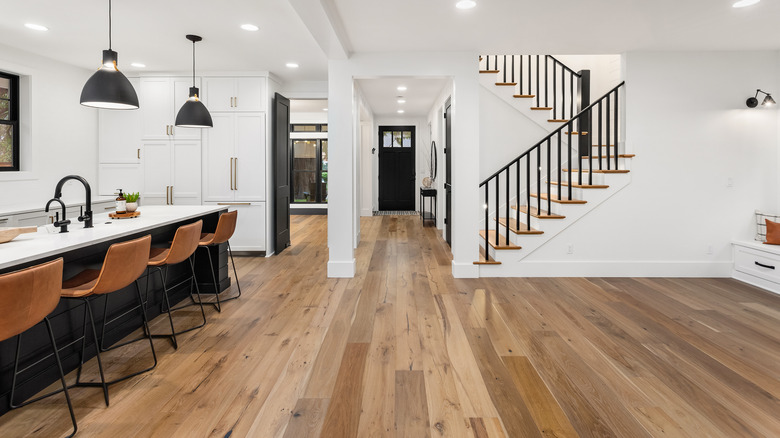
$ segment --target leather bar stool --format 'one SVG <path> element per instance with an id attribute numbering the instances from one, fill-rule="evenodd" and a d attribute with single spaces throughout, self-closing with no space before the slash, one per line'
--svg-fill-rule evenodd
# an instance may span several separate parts
<path id="1" fill-rule="evenodd" d="M 84 323 L 84 330 L 82 338 L 81 357 L 76 382 L 73 386 L 102 387 L 106 405 L 109 405 L 108 385 L 117 383 L 154 369 L 158 363 L 152 338 L 149 334 L 148 322 L 145 310 L 145 304 L 141 296 L 137 280 L 145 271 L 151 246 L 151 236 L 148 235 L 137 239 L 113 244 L 109 247 L 100 270 L 88 268 L 62 283 L 61 298 L 72 300 L 81 300 L 85 306 Z M 107 381 L 103 370 L 100 352 L 107 351 L 144 339 L 148 339 L 154 363 L 150 367 Z M 141 320 L 145 335 L 141 337 L 106 348 L 104 346 L 106 324 L 114 321 L 140 308 Z M 138 305 L 108 322 L 106 313 L 109 294 L 123 289 L 134 283 Z M 97 351 L 97 359 L 101 382 L 81 382 L 81 375 L 85 358 L 87 319 L 91 325 L 93 336 Z M 91 305 L 91 301 L 105 295 L 102 340 L 98 342 Z"/>
<path id="2" fill-rule="evenodd" d="M 202 219 L 197 222 L 179 227 L 176 232 L 169 248 L 151 248 L 148 261 L 148 267 L 159 272 L 163 287 L 163 311 L 167 311 L 171 328 L 171 334 L 152 334 L 153 337 L 166 337 L 170 339 L 175 349 L 179 348 L 176 336 L 202 327 L 206 324 L 205 314 L 195 275 L 194 263 L 192 257 L 198 246 L 202 228 Z M 192 298 L 192 289 L 194 283 L 197 298 L 197 302 L 193 297 L 192 301 L 200 306 L 202 321 L 199 325 L 176 332 L 171 312 L 186 306 L 171 308 L 169 297 L 169 290 L 182 284 L 190 280 L 190 294 Z M 169 266 L 184 262 L 189 261 L 192 275 L 189 279 L 184 280 L 169 288 L 166 284 Z M 147 279 L 147 295 L 149 282 Z"/>
<path id="3" fill-rule="evenodd" d="M 215 232 L 201 234 L 198 249 L 203 248 L 208 256 L 213 280 L 216 298 L 216 302 L 206 303 L 214 305 L 218 312 L 221 312 L 221 303 L 227 301 L 239 298 L 241 295 L 241 290 L 229 241 L 235 231 L 237 219 L 238 211 L 223 213 L 219 218 Z M 219 298 L 221 294 L 214 269 L 210 248 L 223 243 L 227 243 L 228 251 L 233 268 L 235 280 L 239 293 L 235 296 L 223 299 Z"/>
<path id="4" fill-rule="evenodd" d="M 0 275 L 0 306 L 3 316 L 0 320 L 0 342 L 16 335 L 17 342 L 10 398 L 10 409 L 18 408 L 59 392 L 64 392 L 74 431 L 68 437 L 74 436 L 77 431 L 77 425 L 53 332 L 47 315 L 53 311 L 59 302 L 60 296 L 63 267 L 63 258 L 59 259 L 22 270 Z M 58 391 L 17 404 L 14 401 L 17 375 L 31 367 L 19 371 L 19 364 L 22 333 L 41 322 L 45 322 L 63 389 Z"/>

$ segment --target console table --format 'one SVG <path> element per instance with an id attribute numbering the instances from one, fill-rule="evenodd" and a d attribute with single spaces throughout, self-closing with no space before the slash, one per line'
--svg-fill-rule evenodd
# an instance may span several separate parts
<path id="1" fill-rule="evenodd" d="M 424 226 L 426 220 L 432 220 L 435 228 L 436 225 L 437 197 L 437 189 L 429 188 L 424 188 L 420 187 L 420 215 Z M 426 198 L 428 202 L 430 208 L 428 214 L 426 214 L 425 203 Z"/>

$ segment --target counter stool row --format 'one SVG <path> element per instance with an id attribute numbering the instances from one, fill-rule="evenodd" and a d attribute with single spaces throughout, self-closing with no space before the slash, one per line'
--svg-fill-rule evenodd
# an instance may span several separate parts
<path id="1" fill-rule="evenodd" d="M 110 245 L 100 270 L 88 269 L 63 282 L 63 258 L 0 276 L 0 307 L 4 316 L 0 321 L 0 341 L 16 336 L 17 344 L 10 397 L 10 408 L 15 409 L 64 391 L 73 427 L 70 437 L 77 433 L 77 424 L 68 389 L 74 387 L 102 387 L 105 403 L 109 405 L 108 386 L 149 371 L 157 366 L 157 358 L 152 339 L 156 337 L 170 338 L 174 348 L 178 348 L 177 335 L 203 327 L 207 321 L 203 304 L 212 304 L 221 312 L 221 302 L 240 297 L 240 285 L 237 295 L 220 301 L 220 294 L 216 278 L 212 267 L 216 301 L 206 303 L 201 298 L 195 274 L 194 256 L 198 248 L 206 248 L 211 266 L 210 246 L 227 243 L 237 286 L 238 278 L 228 241 L 235 229 L 237 211 L 221 214 L 215 233 L 202 234 L 202 220 L 178 228 L 168 248 L 151 248 L 151 235 Z M 142 340 L 148 340 L 153 363 L 144 369 L 109 380 L 105 378 L 100 353 Z M 55 358 L 63 388 L 18 404 L 14 402 L 17 378 L 23 372 L 51 357 Z M 81 302 L 84 312 L 81 336 L 67 345 L 58 348 L 48 315 L 56 308 L 60 298 Z M 43 321 L 50 339 L 52 350 L 51 354 L 20 370 L 19 365 L 22 333 Z M 163 284 L 162 310 L 167 313 L 171 329 L 171 334 L 152 334 L 146 314 L 151 270 L 159 274 Z M 106 347 L 104 344 L 106 327 L 121 318 L 140 309 L 143 336 Z M 132 284 L 135 285 L 137 305 L 120 315 L 107 321 L 108 300 L 111 293 L 124 289 Z M 59 355 L 60 351 L 81 341 L 80 360 L 75 383 L 70 386 L 66 382 Z M 87 329 L 91 329 L 101 382 L 82 382 L 81 378 L 87 344 Z M 192 305 L 199 306 L 202 320 L 198 325 L 177 331 L 174 326 L 173 311 Z M 169 266 L 189 262 L 191 277 L 171 287 L 166 284 Z M 169 290 L 190 282 L 190 302 L 175 308 L 170 305 Z M 99 340 L 90 303 L 101 296 L 105 297 L 102 329 Z M 138 280 L 148 269 L 145 296 L 142 296 Z"/>

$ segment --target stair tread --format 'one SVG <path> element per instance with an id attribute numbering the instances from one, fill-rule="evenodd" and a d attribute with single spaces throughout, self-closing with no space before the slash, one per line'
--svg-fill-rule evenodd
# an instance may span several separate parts
<path id="1" fill-rule="evenodd" d="M 506 244 L 506 236 L 499 233 L 498 236 L 498 242 L 496 242 L 496 230 L 489 230 L 488 238 L 488 242 L 490 246 L 497 250 L 514 250 L 521 249 L 521 247 L 513 244 L 512 243 Z M 485 238 L 485 230 L 480 230 L 479 234 L 483 242 Z"/>
<path id="2" fill-rule="evenodd" d="M 487 261 L 485 258 L 484 251 L 480 246 L 479 255 L 479 260 L 472 263 L 475 265 L 498 265 L 503 264 L 499 261 L 497 261 L 490 257 L 489 255 Z"/>
<path id="3" fill-rule="evenodd" d="M 606 174 L 611 173 L 620 174 L 625 173 L 629 173 L 630 171 L 629 170 L 619 169 L 603 169 L 601 170 L 595 169 L 594 168 L 593 173 L 604 173 Z M 586 173 L 591 171 L 588 169 L 583 169 L 581 172 Z M 578 169 L 571 169 L 572 173 L 578 172 Z M 568 172 L 568 169 L 562 169 L 563 172 Z"/>
<path id="4" fill-rule="evenodd" d="M 554 108 L 550 107 L 532 107 L 529 109 L 534 110 L 551 110 Z"/>
<path id="5" fill-rule="evenodd" d="M 606 189 L 610 187 L 607 185 L 599 185 L 577 184 L 576 183 L 572 185 L 573 188 L 590 189 Z M 560 183 L 556 181 L 551 181 L 551 184 L 556 185 L 560 184 L 564 186 L 570 186 L 570 183 L 565 181 Z"/>
<path id="6" fill-rule="evenodd" d="M 513 83 L 505 82 L 507 83 L 501 82 L 496 82 L 495 85 L 498 86 L 516 86 L 517 84 L 518 83 Z"/>
<path id="7" fill-rule="evenodd" d="M 634 158 L 636 154 L 620 154 L 619 153 L 618 158 Z M 601 158 L 615 158 L 614 154 L 608 156 L 604 155 L 603 154 Z M 589 159 L 591 157 L 589 156 L 584 156 L 581 158 L 585 159 Z M 593 155 L 594 160 L 595 159 L 599 159 L 598 155 Z"/>
<path id="8" fill-rule="evenodd" d="M 566 199 L 559 199 L 556 194 L 552 194 L 549 201 L 562 204 L 585 204 L 588 202 L 584 200 L 574 199 L 570 200 Z M 542 193 L 538 196 L 542 198 L 540 199 L 547 200 L 548 198 L 548 193 Z M 531 192 L 530 196 L 536 198 L 537 194 Z"/>
<path id="9" fill-rule="evenodd" d="M 496 74 L 500 72 L 497 70 L 480 70 L 479 74 L 480 73 L 491 73 Z"/>
<path id="10" fill-rule="evenodd" d="M 541 219 L 563 219 L 566 217 L 561 215 L 551 214 L 544 210 L 541 210 L 541 212 L 538 212 L 536 207 L 531 207 L 530 212 L 531 216 Z M 519 208 L 516 206 L 512 206 L 512 208 L 517 210 L 522 213 L 528 213 L 527 206 L 520 206 Z"/>
<path id="11" fill-rule="evenodd" d="M 537 96 L 533 95 L 525 95 L 519 94 L 521 95 L 515 95 L 512 97 L 517 98 L 533 98 Z"/>
<path id="12" fill-rule="evenodd" d="M 567 119 L 548 119 L 548 122 L 553 123 L 565 123 L 570 121 Z"/>
<path id="13" fill-rule="evenodd" d="M 520 222 L 513 218 L 509 218 L 509 229 L 516 234 L 523 234 L 527 235 L 532 234 L 544 234 L 544 232 L 530 227 L 529 231 L 527 224 Z M 500 225 L 505 227 L 507 223 L 507 219 L 502 217 L 496 219 Z"/>

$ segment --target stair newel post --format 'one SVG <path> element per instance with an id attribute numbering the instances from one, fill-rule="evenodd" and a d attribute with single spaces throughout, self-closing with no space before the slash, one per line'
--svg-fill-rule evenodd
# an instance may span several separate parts
<path id="1" fill-rule="evenodd" d="M 541 107 L 540 86 L 540 56 L 536 54 L 536 93 L 537 107 Z"/>
<path id="2" fill-rule="evenodd" d="M 598 111 L 598 131 L 597 138 L 598 148 L 599 166 L 599 170 L 602 170 L 602 145 L 603 147 L 602 140 L 602 129 L 603 124 L 602 119 L 602 103 L 600 100 L 597 105 Z M 607 151 L 609 155 L 609 146 L 607 146 Z"/>
<path id="3" fill-rule="evenodd" d="M 582 70 L 578 72 L 577 109 L 578 114 L 590 105 L 590 70 Z M 588 129 L 590 124 L 591 112 L 589 111 L 582 114 L 578 120 L 578 131 L 580 132 L 579 141 L 579 156 L 585 156 L 590 154 L 591 146 L 587 143 L 590 143 L 589 138 L 580 134 Z"/>
<path id="4" fill-rule="evenodd" d="M 610 95 L 607 95 L 606 100 L 606 141 L 607 145 L 611 145 L 611 135 L 610 124 L 611 118 L 610 103 Z M 608 157 L 607 162 L 607 170 L 611 169 L 611 161 Z M 609 151 L 608 156 L 609 158 Z"/>
<path id="5" fill-rule="evenodd" d="M 526 207 L 526 220 L 527 230 L 530 231 L 530 216 L 531 218 L 530 210 L 531 206 L 530 205 L 530 175 L 531 171 L 530 164 L 531 157 L 530 152 L 526 156 L 526 164 L 527 162 L 526 171 L 526 202 L 527 200 Z M 519 205 L 518 207 L 518 220 L 519 218 Z"/>
<path id="6" fill-rule="evenodd" d="M 548 198 L 547 200 L 548 214 L 551 213 L 551 200 L 552 196 L 551 183 L 551 140 L 548 136 L 546 143 L 547 149 L 547 192 Z"/>
<path id="7" fill-rule="evenodd" d="M 572 169 L 573 165 L 572 158 L 572 137 L 573 125 L 572 121 L 569 121 L 568 124 L 567 142 L 568 162 L 567 160 L 568 166 L 567 172 L 568 174 L 567 179 L 569 187 L 568 194 L 568 200 L 572 200 L 572 189 L 573 185 L 572 176 Z"/>
<path id="8" fill-rule="evenodd" d="M 485 261 L 489 261 L 489 204 L 488 206 L 489 200 L 489 182 L 485 182 L 485 205 L 484 203 L 485 214 Z"/>
<path id="9" fill-rule="evenodd" d="M 562 140 L 560 131 L 558 131 L 557 136 L 557 161 L 558 159 L 557 168 L 558 194 L 558 199 L 562 201 L 562 180 L 561 176 L 562 160 L 561 156 L 562 152 Z"/>
<path id="10" fill-rule="evenodd" d="M 614 124 L 613 122 L 614 130 L 614 138 L 615 146 L 614 150 L 615 158 L 615 169 L 618 169 L 619 149 L 618 124 L 619 119 L 620 115 L 619 108 L 619 88 L 616 88 L 614 92 Z"/>
<path id="11" fill-rule="evenodd" d="M 505 202 L 506 219 L 505 230 L 505 242 L 508 247 L 509 243 L 509 220 L 510 198 L 510 186 L 511 166 L 506 169 L 506 179 Z M 496 227 L 498 231 L 498 222 Z M 498 211 L 497 213 L 497 221 L 498 219 Z"/>

